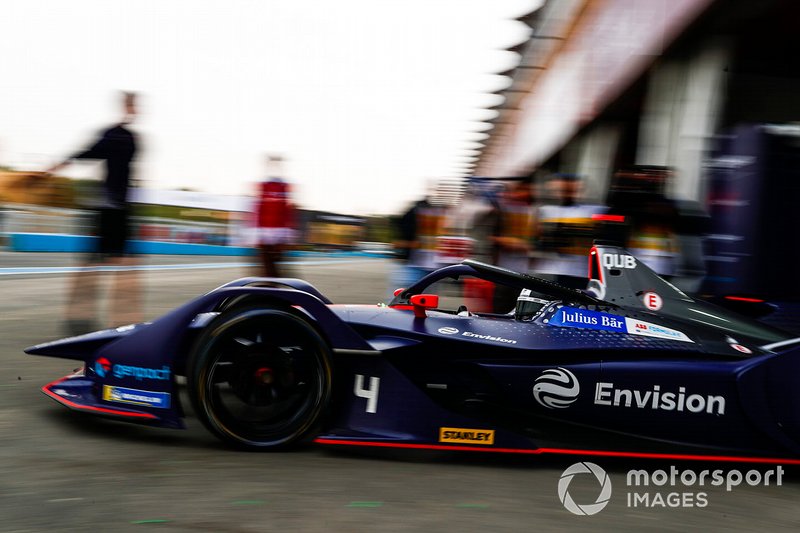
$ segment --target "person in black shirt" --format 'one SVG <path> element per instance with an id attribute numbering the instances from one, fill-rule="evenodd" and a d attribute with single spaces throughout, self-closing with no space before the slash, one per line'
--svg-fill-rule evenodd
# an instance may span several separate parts
<path id="1" fill-rule="evenodd" d="M 69 333 L 77 334 L 93 329 L 96 316 L 97 273 L 93 267 L 99 264 L 109 264 L 117 267 L 109 311 L 111 322 L 118 323 L 138 322 L 141 318 L 138 279 L 133 259 L 126 255 L 126 243 L 129 237 L 129 210 L 128 197 L 131 184 L 131 164 L 137 151 L 137 137 L 129 128 L 136 115 L 136 93 L 122 93 L 123 118 L 120 122 L 101 132 L 95 143 L 87 149 L 76 153 L 44 172 L 51 175 L 69 164 L 72 160 L 85 159 L 105 161 L 105 175 L 102 185 L 102 194 L 97 200 L 95 220 L 96 224 L 97 246 L 86 262 L 85 267 L 74 277 L 67 307 L 67 328 Z"/>

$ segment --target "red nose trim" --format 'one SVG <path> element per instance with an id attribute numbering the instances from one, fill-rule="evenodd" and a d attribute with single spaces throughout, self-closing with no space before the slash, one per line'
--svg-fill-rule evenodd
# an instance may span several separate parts
<path id="1" fill-rule="evenodd" d="M 51 388 L 66 380 L 70 376 L 67 376 L 44 386 L 42 390 L 46 395 L 60 403 L 70 408 L 81 411 L 85 411 L 132 418 L 157 419 L 158 417 L 149 413 L 118 410 L 115 409 L 79 404 L 54 393 Z"/>

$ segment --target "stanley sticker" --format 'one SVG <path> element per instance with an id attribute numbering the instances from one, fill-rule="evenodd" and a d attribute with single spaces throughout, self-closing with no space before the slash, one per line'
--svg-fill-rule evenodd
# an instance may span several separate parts
<path id="1" fill-rule="evenodd" d="M 465 443 L 470 444 L 493 445 L 495 430 L 487 430 L 460 428 L 440 427 L 439 442 L 448 443 Z"/>

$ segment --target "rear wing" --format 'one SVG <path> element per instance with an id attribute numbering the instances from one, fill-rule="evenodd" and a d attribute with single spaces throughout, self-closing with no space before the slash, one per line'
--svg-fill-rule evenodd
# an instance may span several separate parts
<path id="1" fill-rule="evenodd" d="M 788 334 L 764 324 L 704 301 L 692 298 L 654 272 L 649 267 L 622 248 L 597 242 L 589 252 L 589 279 L 587 290 L 594 296 L 635 312 L 649 312 L 704 328 L 709 327 L 716 328 L 730 340 L 729 344 L 738 344 L 739 340 L 746 339 L 755 344 L 779 343 L 790 338 Z"/>
<path id="2" fill-rule="evenodd" d="M 695 301 L 676 287 L 662 278 L 641 261 L 622 248 L 617 246 L 596 243 L 590 250 L 589 256 L 588 273 L 589 282 L 586 290 L 597 298 L 625 307 L 645 309 L 649 311 L 660 311 L 666 301 L 688 303 Z"/>

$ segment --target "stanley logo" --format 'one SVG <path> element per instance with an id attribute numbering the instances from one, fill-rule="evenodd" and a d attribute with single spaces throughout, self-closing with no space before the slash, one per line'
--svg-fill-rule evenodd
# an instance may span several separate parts
<path id="1" fill-rule="evenodd" d="M 488 445 L 494 445 L 494 430 L 485 430 L 460 428 L 440 427 L 439 442 L 448 443 L 462 443 Z"/>

